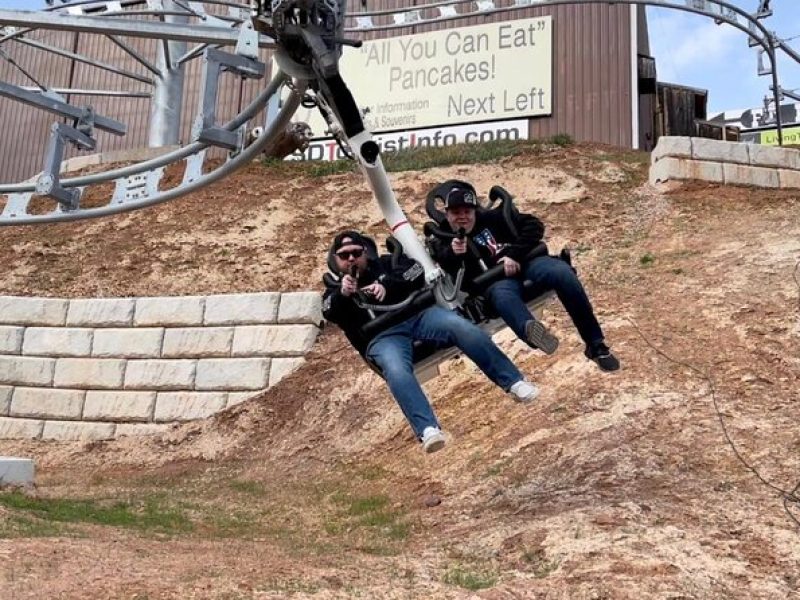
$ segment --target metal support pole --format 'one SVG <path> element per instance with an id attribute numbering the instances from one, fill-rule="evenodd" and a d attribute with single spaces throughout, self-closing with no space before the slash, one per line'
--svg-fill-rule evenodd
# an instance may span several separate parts
<path id="1" fill-rule="evenodd" d="M 373 141 L 371 133 L 367 130 L 363 130 L 347 140 L 349 144 L 370 187 L 376 199 L 393 236 L 401 243 L 406 254 L 420 263 L 425 272 L 427 282 L 432 283 L 442 279 L 443 275 L 441 270 L 432 260 L 425 249 L 396 199 L 388 177 L 380 157 L 377 144 Z"/>
<path id="2" fill-rule="evenodd" d="M 66 103 L 62 98 L 50 93 L 39 93 L 27 91 L 23 88 L 0 81 L 0 97 L 7 97 L 11 99 L 52 113 L 62 117 L 75 120 L 84 118 L 87 109 Z M 127 129 L 126 125 L 110 118 L 93 114 L 93 126 L 104 131 L 120 136 L 126 134 Z"/>
<path id="3" fill-rule="evenodd" d="M 25 11 L 13 11 L 0 8 L 0 25 L 36 29 L 71 31 L 108 35 L 118 35 L 151 39 L 168 39 L 213 44 L 236 45 L 240 37 L 238 31 L 229 27 L 211 26 L 203 24 L 194 24 L 190 27 L 174 25 L 168 22 L 136 20 L 113 17 L 96 17 L 84 15 L 76 16 L 43 12 Z M 263 35 L 259 37 L 259 47 L 275 47 L 275 41 Z M 19 32 L 14 32 L 13 37 L 19 37 Z"/>
<path id="4" fill-rule="evenodd" d="M 90 136 L 93 123 L 91 110 L 87 110 L 84 119 L 76 121 L 77 128 L 60 123 L 54 123 L 51 127 L 51 137 L 45 157 L 43 170 L 36 182 L 36 193 L 46 195 L 56 200 L 63 210 L 70 211 L 78 210 L 81 193 L 80 188 L 73 188 L 67 189 L 62 186 L 60 180 L 60 168 L 66 143 L 70 142 L 83 150 L 94 150 L 96 145 L 95 140 Z"/>
<path id="5" fill-rule="evenodd" d="M 768 53 L 772 67 L 772 88 L 775 105 L 776 125 L 778 146 L 783 146 L 783 129 L 782 118 L 780 112 L 780 87 L 778 82 L 777 65 L 774 41 L 771 33 L 768 37 Z"/>
<path id="6" fill-rule="evenodd" d="M 437 301 L 453 309 L 452 303 L 448 301 L 440 286 L 444 279 L 444 273 L 433 261 L 418 237 L 398 202 L 381 159 L 379 146 L 373 139 L 369 130 L 365 128 L 360 111 L 347 85 L 337 72 L 324 79 L 319 79 L 326 100 L 331 107 L 347 139 L 349 145 L 375 197 L 393 236 L 400 242 L 406 255 L 417 261 L 424 270 L 426 282 L 434 286 Z"/>
<path id="7" fill-rule="evenodd" d="M 160 147 L 180 143 L 180 130 L 185 73 L 185 66 L 181 64 L 174 64 L 169 57 L 179 57 L 186 53 L 187 43 L 184 41 L 170 41 L 164 40 L 164 48 L 158 48 L 157 68 L 161 74 L 154 83 L 153 96 L 151 107 L 148 143 L 149 147 Z M 184 25 L 188 23 L 188 16 L 168 15 L 164 17 L 166 23 Z M 174 4 L 173 0 L 163 0 L 165 10 L 176 10 L 180 8 Z"/>
<path id="8" fill-rule="evenodd" d="M 204 64 L 200 92 L 200 111 L 195 120 L 192 130 L 192 140 L 223 147 L 235 152 L 239 152 L 244 144 L 244 129 L 228 130 L 217 125 L 216 120 L 216 106 L 221 75 L 224 70 L 238 75 L 243 78 L 259 79 L 264 76 L 266 68 L 264 64 L 249 58 L 212 49 L 206 49 L 204 59 Z"/>

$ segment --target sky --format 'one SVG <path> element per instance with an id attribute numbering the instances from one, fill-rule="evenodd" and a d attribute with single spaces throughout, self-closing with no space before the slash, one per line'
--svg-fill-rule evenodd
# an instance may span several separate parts
<path id="1" fill-rule="evenodd" d="M 36 10 L 46 6 L 45 2 L 41 0 L 0 0 L 0 9 L 29 10 Z"/>
<path id="2" fill-rule="evenodd" d="M 764 95 L 770 95 L 771 76 L 757 76 L 757 50 L 748 46 L 748 35 L 728 24 L 716 25 L 712 19 L 683 11 L 649 7 L 647 11 L 651 54 L 656 58 L 657 80 L 708 89 L 708 117 L 723 111 L 762 107 Z M 783 40 L 799 36 L 786 42 L 800 55 L 800 0 L 772 0 L 770 4 L 774 14 L 760 22 Z M 783 88 L 800 94 L 800 65 L 780 50 L 777 57 L 779 82 Z M 730 3 L 752 14 L 758 8 L 759 0 L 729 0 Z"/>
<path id="3" fill-rule="evenodd" d="M 708 117 L 723 111 L 762 107 L 764 95 L 770 95 L 771 76 L 757 76 L 757 49 L 749 47 L 746 33 L 728 25 L 716 25 L 712 19 L 679 10 L 647 7 L 651 54 L 655 57 L 658 81 L 674 83 L 708 90 Z M 771 0 L 770 6 L 775 14 L 761 22 L 783 40 L 799 36 L 787 42 L 800 55 L 800 0 Z M 778 74 L 782 88 L 800 92 L 800 66 L 785 54 L 779 51 L 778 62 Z M 44 0 L 0 0 L 0 8 L 9 9 L 35 10 L 45 6 Z M 757 9 L 760 0 L 727 0 L 751 14 Z"/>

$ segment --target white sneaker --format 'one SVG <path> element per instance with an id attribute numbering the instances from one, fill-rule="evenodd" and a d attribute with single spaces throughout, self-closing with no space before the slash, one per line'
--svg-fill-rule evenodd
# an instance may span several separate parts
<path id="1" fill-rule="evenodd" d="M 528 403 L 534 400 L 539 395 L 539 388 L 535 385 L 524 380 L 520 380 L 514 384 L 509 389 L 509 393 L 518 401 L 522 403 Z"/>
<path id="2" fill-rule="evenodd" d="M 438 427 L 428 426 L 423 431 L 421 440 L 423 448 L 426 453 L 433 453 L 443 448 L 446 442 L 444 434 Z"/>

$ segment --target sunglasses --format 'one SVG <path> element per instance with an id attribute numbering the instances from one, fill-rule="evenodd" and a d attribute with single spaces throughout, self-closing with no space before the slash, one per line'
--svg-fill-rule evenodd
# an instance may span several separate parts
<path id="1" fill-rule="evenodd" d="M 364 251 L 363 249 L 356 249 L 354 250 L 337 252 L 336 255 L 338 257 L 342 260 L 347 260 L 351 257 L 354 259 L 358 259 L 363 255 Z"/>

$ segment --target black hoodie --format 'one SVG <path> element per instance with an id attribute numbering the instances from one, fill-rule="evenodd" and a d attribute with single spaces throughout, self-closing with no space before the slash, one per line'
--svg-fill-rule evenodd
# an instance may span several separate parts
<path id="1" fill-rule="evenodd" d="M 475 225 L 467 237 L 479 253 L 487 268 L 495 267 L 500 257 L 507 256 L 521 264 L 530 251 L 542 241 L 545 228 L 543 223 L 536 217 L 530 214 L 520 213 L 514 217 L 514 225 L 518 231 L 516 235 L 512 232 L 503 216 L 499 210 L 487 211 L 478 210 Z M 453 251 L 449 240 L 444 240 L 433 237 L 430 243 L 430 247 L 433 257 L 446 272 L 454 277 L 463 262 L 465 266 L 464 289 L 469 292 L 469 282 L 482 272 L 478 257 L 468 250 L 466 254 L 456 255 Z M 454 233 L 447 220 L 443 220 L 439 226 L 442 231 Z"/>
<path id="2" fill-rule="evenodd" d="M 369 296 L 364 299 L 365 303 L 377 305 L 390 305 L 402 302 L 413 292 L 424 287 L 424 270 L 417 262 L 401 254 L 393 268 L 391 255 L 387 254 L 379 257 L 371 256 L 368 260 L 366 269 L 358 275 L 358 287 L 361 288 L 377 281 L 383 285 L 386 290 L 386 295 L 381 303 Z M 368 311 L 357 306 L 354 295 L 347 297 L 342 294 L 339 285 L 326 282 L 326 289 L 323 296 L 323 317 L 340 327 L 356 350 L 363 356 L 370 341 L 377 333 L 366 336 L 360 328 L 371 319 Z M 374 249 L 374 243 L 369 238 L 365 238 Z M 340 278 L 342 273 L 334 274 Z"/>

